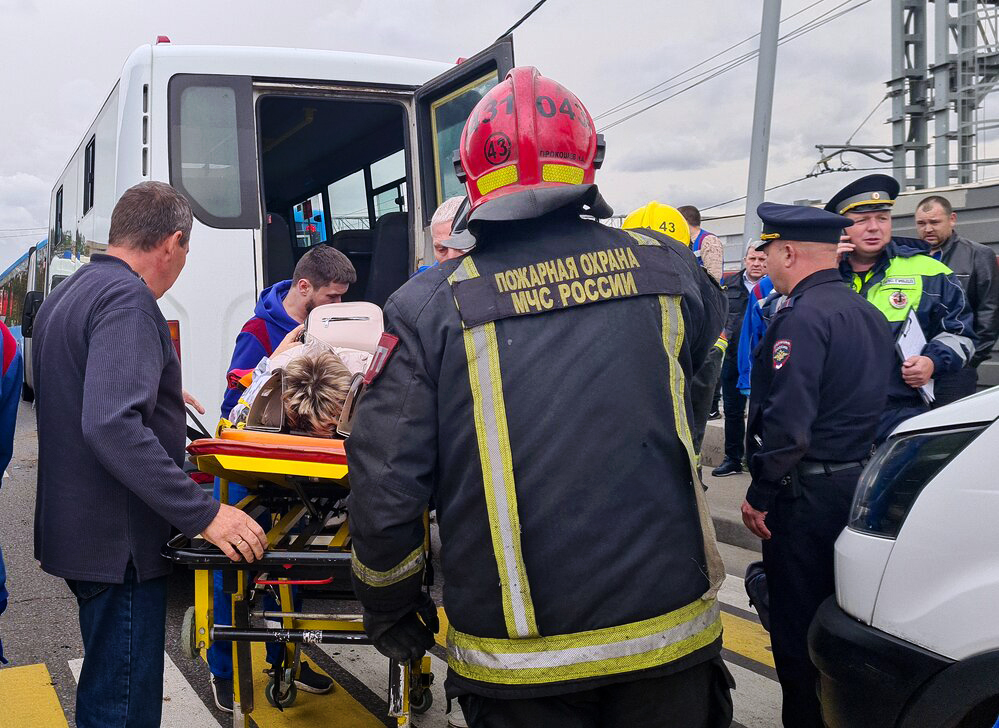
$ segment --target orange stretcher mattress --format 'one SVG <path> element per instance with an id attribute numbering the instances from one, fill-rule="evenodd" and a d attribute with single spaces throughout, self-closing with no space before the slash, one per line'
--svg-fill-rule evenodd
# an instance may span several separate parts
<path id="1" fill-rule="evenodd" d="M 237 429 L 228 429 L 221 432 L 219 437 L 194 441 L 187 448 L 193 462 L 200 471 L 249 487 L 265 482 L 286 486 L 288 477 L 307 478 L 317 482 L 331 481 L 340 486 L 346 486 L 347 465 L 343 440 L 310 437 Z"/>

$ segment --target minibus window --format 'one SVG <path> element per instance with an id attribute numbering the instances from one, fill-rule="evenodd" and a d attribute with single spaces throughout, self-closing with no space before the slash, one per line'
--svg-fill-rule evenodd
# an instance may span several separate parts
<path id="1" fill-rule="evenodd" d="M 203 87 L 191 86 L 181 92 L 181 113 L 180 142 L 183 155 L 181 161 L 181 177 L 184 187 L 195 196 L 207 212 L 219 217 L 237 217 L 240 211 L 239 176 L 235 99 L 232 89 L 221 87 Z"/>
<path id="2" fill-rule="evenodd" d="M 459 182 L 454 170 L 453 155 L 458 148 L 463 127 L 471 111 L 488 90 L 498 83 L 498 75 L 495 71 L 476 80 L 433 102 L 430 107 L 434 152 L 435 175 L 437 192 L 437 205 L 452 196 L 465 196 L 464 186 Z"/>
<path id="3" fill-rule="evenodd" d="M 259 224 L 258 203 L 256 196 L 256 174 L 250 79 L 241 77 L 195 76 L 179 75 L 172 78 L 169 87 L 170 148 L 170 182 L 187 196 L 198 219 L 209 226 L 220 228 L 254 228 Z"/>
<path id="4" fill-rule="evenodd" d="M 367 202 L 367 197 L 363 170 L 360 170 L 342 179 L 334 182 L 328 187 L 332 220 L 332 228 L 334 233 L 346 230 L 369 229 L 370 225 Z"/>

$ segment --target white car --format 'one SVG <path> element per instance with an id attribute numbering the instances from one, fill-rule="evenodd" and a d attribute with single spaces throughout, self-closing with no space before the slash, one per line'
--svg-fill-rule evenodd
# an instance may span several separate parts
<path id="1" fill-rule="evenodd" d="M 872 458 L 858 484 L 849 524 L 836 542 L 836 595 L 822 605 L 809 632 L 810 653 L 820 673 L 820 692 L 824 721 L 832 728 L 849 726 L 915 728 L 952 726 L 993 728 L 999 716 L 999 422 L 999 391 L 999 386 L 904 422 Z"/>

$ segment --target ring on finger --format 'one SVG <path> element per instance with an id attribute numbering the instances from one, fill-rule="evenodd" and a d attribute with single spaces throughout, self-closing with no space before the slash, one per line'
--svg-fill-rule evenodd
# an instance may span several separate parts
<path id="1" fill-rule="evenodd" d="M 243 543 L 243 539 L 240 537 L 239 536 L 239 540 L 234 542 L 233 545 L 238 547 L 240 545 Z"/>

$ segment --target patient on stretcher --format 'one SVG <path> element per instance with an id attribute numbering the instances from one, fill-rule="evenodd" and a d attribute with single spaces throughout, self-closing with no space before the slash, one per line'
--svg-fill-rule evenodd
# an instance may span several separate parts
<path id="1" fill-rule="evenodd" d="M 309 352 L 292 360 L 285 366 L 282 396 L 285 425 L 293 432 L 320 437 L 332 437 L 336 430 L 353 375 L 337 355 L 329 351 L 318 350 Z"/>
<path id="2" fill-rule="evenodd" d="M 293 330 L 275 350 L 271 357 L 263 359 L 251 373 L 230 372 L 230 381 L 247 387 L 230 414 L 228 426 L 247 429 L 334 438 L 353 382 L 361 377 L 370 363 L 383 327 L 381 310 L 373 304 L 358 302 L 346 304 L 331 304 L 313 309 L 305 326 Z"/>

